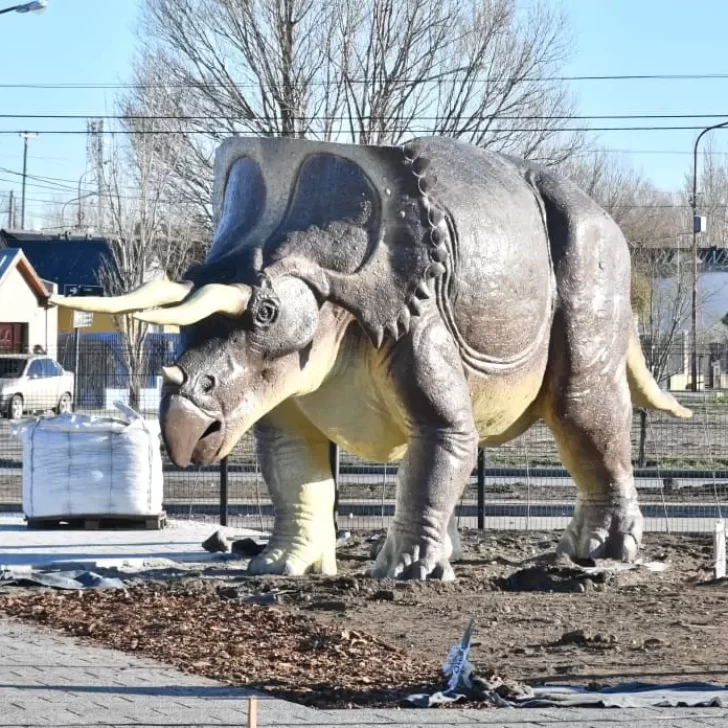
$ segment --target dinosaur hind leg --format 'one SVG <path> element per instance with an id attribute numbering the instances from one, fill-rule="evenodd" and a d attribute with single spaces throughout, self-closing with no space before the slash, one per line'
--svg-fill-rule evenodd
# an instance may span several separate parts
<path id="1" fill-rule="evenodd" d="M 632 409 L 625 369 L 618 367 L 600 380 L 572 374 L 556 390 L 558 394 L 546 409 L 544 419 L 555 436 L 561 459 L 577 485 L 577 501 L 573 519 L 567 528 L 558 547 L 559 552 L 579 558 L 611 558 L 628 561 L 634 560 L 641 544 L 643 519 L 638 505 L 631 461 L 631 429 Z"/>

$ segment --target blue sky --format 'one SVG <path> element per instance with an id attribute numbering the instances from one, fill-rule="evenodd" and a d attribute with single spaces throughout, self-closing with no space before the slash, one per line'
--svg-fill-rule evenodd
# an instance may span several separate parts
<path id="1" fill-rule="evenodd" d="M 565 75 L 680 74 L 728 73 L 725 34 L 728 23 L 728 2 L 712 0 L 560 0 L 570 18 L 576 45 L 573 58 L 564 70 Z M 4 62 L 0 71 L 0 84 L 63 83 L 98 84 L 123 82 L 128 76 L 135 43 L 135 23 L 139 6 L 138 0 L 49 0 L 49 8 L 41 14 L 20 15 L 13 13 L 1 16 Z M 573 83 L 581 114 L 726 114 L 728 120 L 728 78 L 707 80 L 591 81 Z M 679 186 L 688 168 L 695 131 L 631 132 L 600 132 L 601 144 L 630 153 L 630 160 L 664 189 Z M 45 190 L 36 180 L 28 187 L 28 216 L 39 224 L 48 200 L 74 198 L 79 176 L 85 171 L 85 137 L 42 135 L 30 142 L 29 174 L 70 180 L 66 191 Z M 0 89 L 2 113 L 69 113 L 88 115 L 113 112 L 113 91 L 101 89 Z M 15 134 L 0 134 L 0 190 L 20 189 L 18 173 L 22 167 L 22 140 Z M 28 122 L 0 119 L 0 131 L 32 126 L 32 130 L 85 129 L 85 121 L 48 120 Z M 653 125 L 653 121 L 591 121 L 590 126 Z M 689 119 L 661 123 L 684 126 L 705 126 L 717 120 Z M 728 132 L 716 131 L 713 140 L 722 149 L 728 148 Z"/>
<path id="2" fill-rule="evenodd" d="M 728 4 L 721 0 L 564 0 L 563 4 L 570 18 L 576 42 L 574 57 L 564 70 L 566 75 L 728 74 L 725 31 L 728 26 Z M 724 79 L 695 80 L 573 81 L 581 113 L 593 115 L 604 114 L 725 114 L 724 119 L 683 119 L 659 121 L 589 121 L 590 126 L 705 126 L 728 119 L 728 77 Z M 600 132 L 600 141 L 606 146 L 631 152 L 631 161 L 649 175 L 658 186 L 668 189 L 681 185 L 686 172 L 691 169 L 691 154 L 697 131 Z M 713 134 L 714 151 L 728 148 L 728 132 L 716 130 Z"/>
<path id="3" fill-rule="evenodd" d="M 135 22 L 138 11 L 138 0 L 49 0 L 47 9 L 41 13 L 23 14 L 11 13 L 1 16 L 3 65 L 0 71 L 0 84 L 54 84 L 63 83 L 98 84 L 123 82 L 127 77 L 135 43 Z M 76 181 L 67 183 L 71 191 L 54 192 L 41 186 L 41 182 L 31 181 L 27 190 L 27 217 L 41 216 L 50 199 L 70 199 L 77 196 L 78 179 L 86 167 L 86 136 L 41 135 L 29 143 L 28 174 Z M 113 113 L 113 91 L 97 89 L 0 89 L 0 113 L 40 114 L 45 113 L 78 114 Z M 19 172 L 22 168 L 23 140 L 15 134 L 0 134 L 0 190 L 14 189 L 20 195 L 20 178 L 3 170 Z M 28 121 L 0 119 L 0 130 L 17 130 L 30 125 L 34 131 L 57 129 L 85 129 L 85 120 L 38 120 Z M 0 7 L 11 5 L 12 1 L 0 0 Z M 5 180 L 17 180 L 14 185 Z"/>

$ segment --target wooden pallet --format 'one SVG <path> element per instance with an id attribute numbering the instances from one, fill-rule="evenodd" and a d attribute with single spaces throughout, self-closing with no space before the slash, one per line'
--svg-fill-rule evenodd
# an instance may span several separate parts
<path id="1" fill-rule="evenodd" d="M 69 517 L 63 516 L 26 518 L 27 528 L 38 530 L 53 530 L 58 529 L 81 530 L 160 530 L 166 526 L 166 515 L 164 511 L 157 515 L 151 516 L 125 515 L 81 515 Z"/>

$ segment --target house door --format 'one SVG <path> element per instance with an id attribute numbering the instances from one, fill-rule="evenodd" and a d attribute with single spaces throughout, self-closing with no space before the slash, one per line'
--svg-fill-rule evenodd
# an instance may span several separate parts
<path id="1" fill-rule="evenodd" d="M 25 349 L 27 342 L 27 324 L 15 323 L 0 323 L 0 353 L 22 353 Z"/>

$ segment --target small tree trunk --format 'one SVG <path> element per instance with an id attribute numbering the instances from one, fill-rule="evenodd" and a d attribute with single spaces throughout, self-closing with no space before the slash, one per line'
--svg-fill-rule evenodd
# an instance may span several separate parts
<path id="1" fill-rule="evenodd" d="M 145 366 L 144 347 L 145 331 L 137 324 L 133 324 L 125 329 L 124 334 L 127 338 L 126 347 L 126 362 L 128 374 L 129 406 L 138 412 L 140 411 L 141 393 L 145 378 Z"/>
<path id="2" fill-rule="evenodd" d="M 141 398 L 141 389 L 139 383 L 135 377 L 130 378 L 129 387 L 129 407 L 138 412 Z"/>

